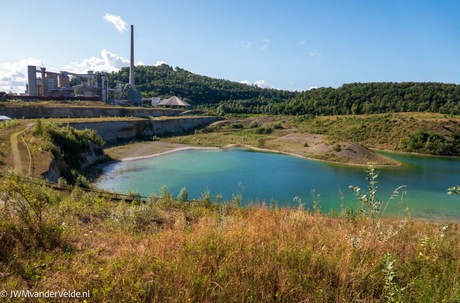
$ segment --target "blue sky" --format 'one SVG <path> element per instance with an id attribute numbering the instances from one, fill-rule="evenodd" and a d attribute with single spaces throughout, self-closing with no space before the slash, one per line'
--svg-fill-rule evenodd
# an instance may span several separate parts
<path id="1" fill-rule="evenodd" d="M 129 25 L 135 25 L 135 60 L 138 64 L 153 65 L 163 62 L 174 67 L 180 67 L 202 75 L 274 88 L 303 91 L 313 87 L 338 87 L 345 83 L 390 81 L 395 82 L 410 81 L 460 83 L 460 1 L 453 0 L 437 1 L 412 0 L 352 1 L 335 0 L 309 1 L 210 0 L 130 1 L 105 0 L 93 1 L 34 1 L 16 0 L 2 6 L 0 22 L 0 90 L 19 92 L 25 91 L 26 64 L 43 65 L 52 71 L 63 70 L 83 72 L 90 70 L 113 71 L 129 64 Z"/>

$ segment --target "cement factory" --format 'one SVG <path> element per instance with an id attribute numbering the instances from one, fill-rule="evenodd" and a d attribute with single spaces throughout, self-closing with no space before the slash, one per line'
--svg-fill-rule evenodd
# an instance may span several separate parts
<path id="1" fill-rule="evenodd" d="M 65 71 L 55 72 L 47 71 L 45 67 L 28 66 L 28 71 L 26 90 L 26 94 L 19 97 L 23 99 L 37 99 L 44 100 L 48 99 L 55 100 L 99 100 L 104 102 L 119 103 L 129 105 L 141 105 L 141 94 L 135 89 L 134 82 L 134 28 L 131 24 L 130 62 L 129 75 L 129 81 L 123 88 L 121 84 L 114 88 L 109 88 L 109 84 L 104 73 L 100 73 L 100 77 L 95 77 L 94 71 L 89 71 L 85 74 L 81 74 Z M 117 97 L 111 100 L 108 99 L 109 91 L 113 91 Z"/>

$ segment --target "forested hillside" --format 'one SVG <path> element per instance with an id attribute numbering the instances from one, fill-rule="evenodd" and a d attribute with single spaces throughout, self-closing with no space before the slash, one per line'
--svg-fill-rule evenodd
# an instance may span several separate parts
<path id="1" fill-rule="evenodd" d="M 261 103 L 234 101 L 222 102 L 220 105 L 225 112 L 278 114 L 295 115 L 318 115 L 371 114 L 395 112 L 429 112 L 460 115 L 460 85 L 437 83 L 418 83 L 414 82 L 398 83 L 386 83 L 360 83 L 346 84 L 336 89 L 332 88 L 319 88 L 303 92 L 285 102 L 269 102 Z"/>
<path id="2" fill-rule="evenodd" d="M 355 114 L 369 114 L 395 112 L 432 112 L 455 115 L 460 114 L 460 85 L 439 83 L 420 83 L 414 82 L 394 83 L 390 82 L 376 83 L 358 83 L 346 84 L 338 88 L 319 88 L 306 91 L 300 93 L 282 90 L 260 88 L 256 86 L 198 75 L 184 69 L 172 67 L 164 64 L 160 66 L 136 66 L 135 80 L 137 89 L 146 97 L 156 96 L 166 98 L 175 95 L 194 105 L 209 107 L 223 113 L 306 115 L 332 115 Z M 117 72 L 109 74 L 109 83 L 128 83 L 129 68 L 124 68 Z"/>
<path id="3" fill-rule="evenodd" d="M 235 100 L 254 100 L 255 105 L 259 103 L 264 104 L 268 100 L 275 103 L 290 99 L 298 93 L 273 89 L 264 89 L 256 86 L 198 75 L 184 69 L 178 67 L 174 68 L 165 64 L 158 66 L 137 66 L 135 69 L 135 81 L 136 87 L 141 93 L 143 97 L 157 96 L 163 98 L 167 98 L 175 95 L 194 105 L 209 105 L 216 104 L 222 101 Z M 116 83 L 128 83 L 129 68 L 123 68 L 118 72 L 114 72 L 108 75 L 109 81 L 112 85 Z"/>
<path id="4" fill-rule="evenodd" d="M 290 101 L 282 104 L 278 104 L 269 109 L 273 113 L 300 114 L 332 115 L 349 114 L 369 114 L 395 112 L 435 112 L 447 114 L 460 114 L 460 85 L 437 83 L 417 83 L 413 82 L 397 83 L 387 83 L 361 83 L 347 84 L 337 89 L 329 88 L 320 88 L 304 92 Z"/>

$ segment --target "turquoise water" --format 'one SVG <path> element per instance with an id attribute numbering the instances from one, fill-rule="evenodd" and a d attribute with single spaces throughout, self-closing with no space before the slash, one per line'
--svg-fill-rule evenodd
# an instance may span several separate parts
<path id="1" fill-rule="evenodd" d="M 331 210 L 340 211 L 341 200 L 344 205 L 356 206 L 357 200 L 348 185 L 360 186 L 365 193 L 368 185 L 363 167 L 359 167 L 326 163 L 287 155 L 255 152 L 241 149 L 228 150 L 193 150 L 176 152 L 156 157 L 138 160 L 112 163 L 104 167 L 104 174 L 95 182 L 97 187 L 124 193 L 129 192 L 137 192 L 144 196 L 160 193 L 164 184 L 176 198 L 182 188 L 186 187 L 190 198 L 197 198 L 208 188 L 214 199 L 217 194 L 221 194 L 225 200 L 230 200 L 235 195 L 242 194 L 244 204 L 259 202 L 276 203 L 281 206 L 288 205 L 295 206 L 299 203 L 294 201 L 294 197 L 299 197 L 306 207 L 312 208 L 313 203 L 312 190 L 322 211 L 327 212 Z M 404 207 L 408 204 L 411 214 L 416 217 L 460 219 L 460 197 L 447 195 L 447 187 L 460 184 L 458 176 L 460 169 L 460 159 L 406 155 L 393 153 L 383 153 L 403 163 L 401 167 L 379 169 L 377 198 L 384 202 L 388 201 L 393 191 L 401 185 L 408 186 L 399 192 L 398 197 L 390 202 L 387 213 L 397 214 L 400 208 L 401 194 L 406 193 L 403 200 Z"/>

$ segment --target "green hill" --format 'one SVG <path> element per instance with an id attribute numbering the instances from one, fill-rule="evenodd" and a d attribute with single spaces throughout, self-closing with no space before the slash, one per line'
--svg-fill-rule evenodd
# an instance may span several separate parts
<path id="1" fill-rule="evenodd" d="M 262 104 L 267 103 L 267 100 L 271 102 L 278 102 L 290 99 L 299 93 L 273 89 L 264 89 L 256 86 L 198 75 L 184 69 L 178 67 L 174 68 L 164 64 L 160 66 L 137 66 L 135 76 L 136 88 L 142 93 L 143 97 L 147 97 L 158 96 L 164 98 L 175 95 L 194 105 L 211 105 L 231 100 L 254 100 L 254 104 Z M 116 83 L 128 83 L 129 68 L 123 68 L 118 72 L 114 72 L 108 75 L 109 83 L 112 85 Z"/>
<path id="2" fill-rule="evenodd" d="M 431 112 L 455 115 L 460 114 L 460 85 L 455 84 L 410 82 L 398 83 L 389 82 L 375 83 L 359 83 L 345 84 L 338 88 L 321 88 L 300 92 L 262 88 L 256 86 L 199 75 L 178 67 L 174 68 L 167 65 L 159 66 L 137 66 L 135 80 L 137 89 L 146 97 L 158 96 L 164 98 L 175 95 L 196 106 L 206 107 L 228 113 L 258 114 L 311 115 L 333 115 L 370 114 L 396 112 Z M 114 72 L 108 75 L 109 83 L 113 86 L 117 83 L 128 83 L 129 68 L 123 68 L 118 72 Z"/>
<path id="3" fill-rule="evenodd" d="M 368 114 L 398 112 L 431 112 L 447 114 L 460 114 L 460 86 L 455 84 L 407 82 L 403 83 L 386 83 L 356 83 L 344 85 L 337 89 L 329 88 L 323 88 L 307 91 L 300 94 L 288 102 L 281 104 L 277 104 L 271 112 L 275 113 L 298 114 L 332 115 L 353 114 Z"/>
<path id="4" fill-rule="evenodd" d="M 360 83 L 346 84 L 338 88 L 322 88 L 314 89 L 297 94 L 292 98 L 283 102 L 271 102 L 261 103 L 233 101 L 221 102 L 225 112 L 278 114 L 289 115 L 319 115 L 323 116 L 332 115 L 343 115 L 374 114 L 400 112 L 429 112 L 456 115 L 460 114 L 460 85 L 439 83 L 419 83 L 415 82 L 395 83 L 386 82 L 382 83 Z"/>

